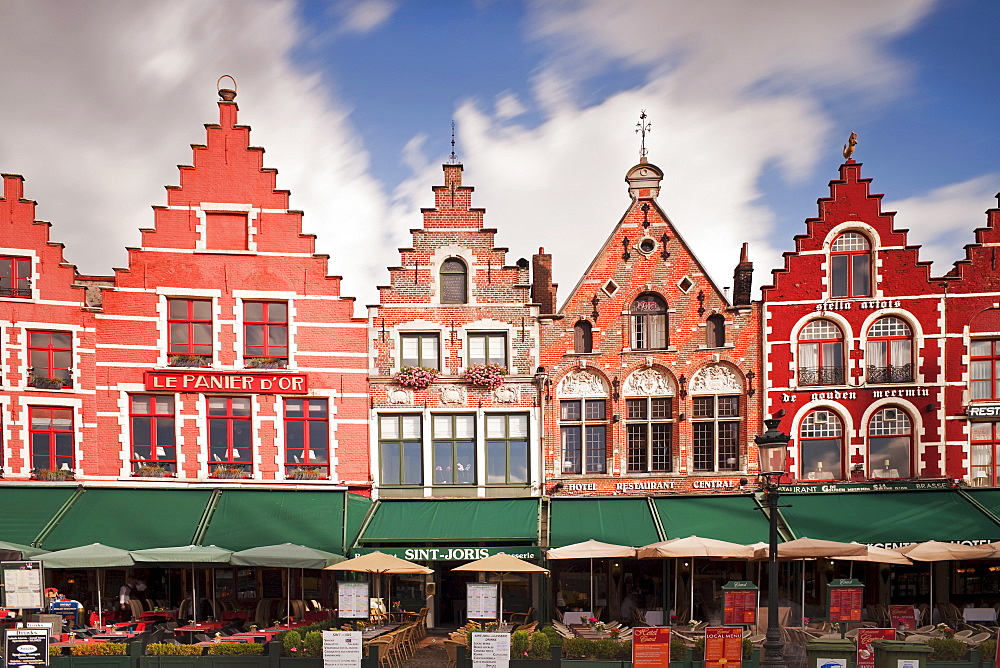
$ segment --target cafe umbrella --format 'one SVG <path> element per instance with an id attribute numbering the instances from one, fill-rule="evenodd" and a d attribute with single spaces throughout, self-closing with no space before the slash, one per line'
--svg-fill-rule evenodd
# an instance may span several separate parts
<path id="1" fill-rule="evenodd" d="M 183 567 L 190 565 L 192 574 L 191 589 L 191 604 L 193 621 L 197 622 L 199 600 L 197 589 L 195 570 L 196 565 L 227 565 L 231 563 L 232 551 L 214 546 L 187 545 L 174 547 L 151 548 L 139 550 L 134 550 L 130 552 L 136 563 L 155 563 L 161 565 L 173 565 Z M 212 596 L 214 609 L 215 592 L 213 587 Z"/>
<path id="2" fill-rule="evenodd" d="M 548 550 L 546 553 L 547 559 L 589 559 L 590 565 L 590 599 L 591 611 L 596 610 L 594 592 L 594 578 L 593 559 L 633 558 L 636 554 L 636 548 L 632 547 L 605 543 L 591 539 L 586 541 Z"/>
<path id="3" fill-rule="evenodd" d="M 287 575 L 286 598 L 286 617 L 291 623 L 291 606 L 290 602 L 291 576 L 291 568 L 308 569 L 322 569 L 328 566 L 345 561 L 345 556 L 291 543 L 284 543 L 275 545 L 264 546 L 238 551 L 232 554 L 231 563 L 236 566 L 245 566 L 285 568 Z M 300 575 L 300 589 L 302 584 Z"/>
<path id="4" fill-rule="evenodd" d="M 386 574 L 390 576 L 394 574 L 432 574 L 433 570 L 415 563 L 376 550 L 372 552 L 325 567 L 324 570 L 336 570 L 369 573 L 377 575 Z M 387 610 L 391 609 L 390 605 Z"/>
<path id="5" fill-rule="evenodd" d="M 43 567 L 53 569 L 84 569 L 93 568 L 97 570 L 97 594 L 98 624 L 103 627 L 103 607 L 101 597 L 101 581 L 102 569 L 133 566 L 135 562 L 129 551 L 97 543 L 51 552 L 42 556 Z"/>
<path id="6" fill-rule="evenodd" d="M 34 557 L 48 553 L 49 551 L 26 545 L 4 541 L 0 541 L 0 561 L 11 561 L 30 560 Z"/>
<path id="7" fill-rule="evenodd" d="M 453 571 L 467 571 L 496 573 L 499 577 L 498 602 L 498 621 L 503 622 L 503 606 L 502 595 L 503 575 L 511 573 L 540 573 L 549 574 L 549 570 L 505 553 L 500 552 L 491 556 L 464 564 L 453 569 Z"/>
<path id="8" fill-rule="evenodd" d="M 901 553 L 911 560 L 929 562 L 988 558 L 996 552 L 991 545 L 967 545 L 930 540 L 920 543 L 891 549 L 895 551 Z M 933 566 L 930 566 L 930 588 L 929 613 L 933 622 L 934 601 L 933 596 Z"/>

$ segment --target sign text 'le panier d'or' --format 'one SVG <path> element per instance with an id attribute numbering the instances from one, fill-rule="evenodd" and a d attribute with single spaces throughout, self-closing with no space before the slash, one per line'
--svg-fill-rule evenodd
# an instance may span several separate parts
<path id="1" fill-rule="evenodd" d="M 277 393 L 286 394 L 308 394 L 307 374 L 298 374 L 199 372 L 146 371 L 144 379 L 146 391 L 207 392 Z"/>

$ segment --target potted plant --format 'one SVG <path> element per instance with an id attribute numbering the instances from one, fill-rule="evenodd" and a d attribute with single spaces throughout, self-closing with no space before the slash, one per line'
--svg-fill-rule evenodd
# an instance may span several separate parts
<path id="1" fill-rule="evenodd" d="M 247 471 L 243 466 L 237 465 L 224 464 L 215 466 L 211 475 L 216 478 L 227 479 L 241 479 L 247 477 Z"/>
<path id="2" fill-rule="evenodd" d="M 317 480 L 324 476 L 325 471 L 317 467 L 299 466 L 291 468 L 288 472 L 287 478 L 297 480 Z"/>
<path id="3" fill-rule="evenodd" d="M 421 367 L 416 367 L 404 366 L 400 370 L 394 377 L 395 382 L 405 387 L 418 390 L 426 388 L 438 379 L 439 374 L 437 369 Z"/>
<path id="4" fill-rule="evenodd" d="M 495 389 L 503 384 L 505 375 L 507 374 L 507 368 L 501 365 L 493 363 L 488 363 L 484 364 L 475 364 L 468 366 L 463 375 L 464 380 L 477 387 L 488 389 Z"/>
<path id="5" fill-rule="evenodd" d="M 151 478 L 159 478 L 169 476 L 170 472 L 165 466 L 157 464 L 142 464 L 137 466 L 133 474 L 134 477 Z"/>
<path id="6" fill-rule="evenodd" d="M 209 366 L 210 360 L 208 356 L 203 355 L 181 354 L 169 356 L 168 363 L 169 366 L 187 367 L 204 367 Z"/>
<path id="7" fill-rule="evenodd" d="M 259 356 L 261 357 L 247 357 L 244 361 L 246 368 L 265 369 L 277 369 L 287 367 L 287 362 L 284 358 L 268 357 Z"/>
<path id="8" fill-rule="evenodd" d="M 69 470 L 42 468 L 44 469 L 33 469 L 31 473 L 32 479 L 46 481 L 61 481 L 73 477 L 73 471 Z"/>

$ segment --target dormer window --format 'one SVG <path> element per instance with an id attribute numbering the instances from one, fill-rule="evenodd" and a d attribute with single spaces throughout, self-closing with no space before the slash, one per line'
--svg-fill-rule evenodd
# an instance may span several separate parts
<path id="1" fill-rule="evenodd" d="M 441 303 L 451 303 L 462 304 L 467 303 L 467 267 L 462 260 L 455 258 L 450 258 L 441 263 L 440 276 Z"/>
<path id="2" fill-rule="evenodd" d="M 633 302 L 630 310 L 631 328 L 631 349 L 636 350 L 660 350 L 667 348 L 667 307 L 665 301 L 658 295 L 651 293 L 644 293 Z"/>
<path id="3" fill-rule="evenodd" d="M 706 346 L 714 348 L 719 348 L 726 346 L 725 327 L 725 318 L 719 314 L 713 314 L 708 317 L 706 321 Z"/>
<path id="4" fill-rule="evenodd" d="M 593 334 L 591 322 L 584 320 L 580 320 L 574 326 L 574 352 L 584 354 L 593 352 Z"/>
<path id="5" fill-rule="evenodd" d="M 835 239 L 831 248 L 831 276 L 830 285 L 831 297 L 835 298 L 871 296 L 871 247 L 867 238 L 857 232 L 846 232 Z"/>

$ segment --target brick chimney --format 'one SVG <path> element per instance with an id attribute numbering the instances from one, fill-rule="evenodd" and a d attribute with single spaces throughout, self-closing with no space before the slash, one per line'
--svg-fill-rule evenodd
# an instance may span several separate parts
<path id="1" fill-rule="evenodd" d="M 751 302 L 753 263 L 748 260 L 748 243 L 744 242 L 741 251 L 740 261 L 734 272 L 733 305 L 737 307 L 745 307 L 750 306 Z"/>
<path id="2" fill-rule="evenodd" d="M 552 283 L 552 255 L 544 252 L 544 248 L 539 248 L 539 252 L 532 257 L 532 274 L 531 297 L 533 303 L 539 304 L 541 314 L 550 314 L 555 312 L 557 284 Z"/>

